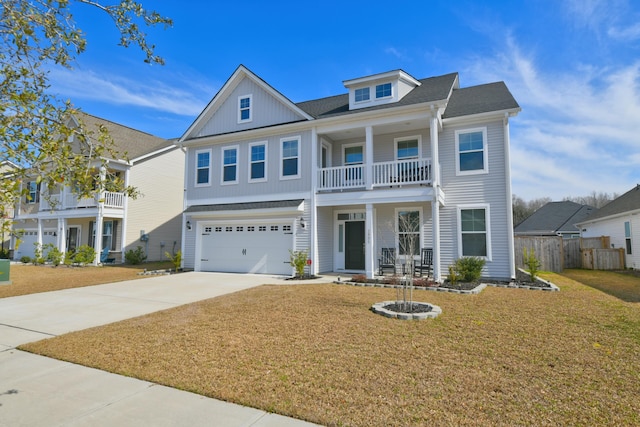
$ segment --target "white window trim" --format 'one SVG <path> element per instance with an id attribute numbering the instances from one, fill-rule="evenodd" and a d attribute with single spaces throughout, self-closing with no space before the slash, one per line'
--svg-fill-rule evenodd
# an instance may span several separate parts
<path id="1" fill-rule="evenodd" d="M 366 146 L 365 142 L 357 142 L 359 143 L 354 143 L 346 144 L 342 145 L 342 165 L 345 166 L 350 165 L 365 164 L 366 154 Z M 358 146 L 362 147 L 363 159 L 362 163 L 347 163 L 346 160 L 346 148 L 356 147 Z"/>
<path id="2" fill-rule="evenodd" d="M 488 165 L 488 152 L 487 129 L 486 127 L 482 127 L 478 128 L 474 128 L 455 130 L 455 147 L 456 175 L 459 176 L 469 175 L 486 174 L 489 172 Z M 473 133 L 475 132 L 482 132 L 483 136 L 483 168 L 481 169 L 466 171 L 460 171 L 460 157 L 459 136 L 462 134 Z"/>
<path id="3" fill-rule="evenodd" d="M 252 183 L 263 182 L 267 181 L 268 167 L 268 141 L 258 141 L 249 144 L 248 157 L 248 182 Z M 252 163 L 251 153 L 252 147 L 257 146 L 261 146 L 259 145 L 264 145 L 265 153 L 265 157 L 263 161 L 264 163 L 264 178 L 255 178 L 255 179 L 251 177 L 251 172 L 253 161 Z"/>
<path id="4" fill-rule="evenodd" d="M 252 94 L 248 94 L 244 95 L 238 96 L 238 101 L 237 107 L 238 105 L 237 114 L 237 120 L 238 124 L 251 122 L 253 119 L 253 103 Z M 242 117 L 242 111 L 246 109 L 241 108 L 241 100 L 246 99 L 248 98 L 249 100 L 249 118 L 244 120 L 240 117 Z"/>
<path id="5" fill-rule="evenodd" d="M 408 206 L 406 207 L 401 207 L 395 208 L 394 213 L 395 241 L 395 245 L 396 253 L 406 261 L 407 255 L 400 255 L 400 230 L 398 218 L 399 212 L 408 211 L 419 211 L 419 245 L 421 250 L 424 246 L 424 220 L 423 211 L 422 207 L 416 206 Z M 414 255 L 414 259 L 419 260 L 421 255 L 421 251 Z"/>
<path id="6" fill-rule="evenodd" d="M 401 160 L 406 160 L 404 159 L 398 159 L 398 143 L 400 142 L 412 140 L 417 140 L 418 147 L 418 151 L 417 160 L 422 158 L 422 135 L 416 135 L 412 136 L 404 137 L 394 138 L 394 157 L 396 161 Z M 410 158 L 405 158 L 408 159 Z"/>
<path id="7" fill-rule="evenodd" d="M 490 208 L 490 204 L 470 204 L 468 205 L 457 205 L 457 230 L 458 252 L 458 258 L 463 258 L 462 236 L 461 215 L 461 210 L 481 209 L 485 209 L 485 221 L 486 229 L 485 231 L 486 235 L 487 255 L 484 257 L 479 257 L 492 262 L 492 249 L 491 244 L 492 238 L 491 233 Z"/>
<path id="8" fill-rule="evenodd" d="M 279 146 L 280 154 L 280 163 L 279 167 L 280 171 L 280 180 L 299 179 L 301 176 L 301 165 L 302 151 L 301 136 L 293 136 L 291 137 L 281 138 Z M 284 176 L 283 173 L 284 173 L 283 162 L 285 160 L 283 156 L 283 143 L 286 141 L 293 141 L 293 140 L 297 141 L 298 146 L 297 161 L 298 165 L 297 170 L 297 174 Z"/>
<path id="9" fill-rule="evenodd" d="M 201 150 L 195 150 L 194 169 L 195 173 L 194 174 L 194 187 L 207 187 L 212 185 L 212 164 L 213 158 L 211 149 L 205 149 Z M 198 155 L 201 153 L 209 153 L 208 179 L 208 183 L 198 183 L 198 170 L 200 169 L 198 166 Z"/>
<path id="10" fill-rule="evenodd" d="M 382 100 L 394 98 L 395 86 L 393 82 L 383 82 L 385 83 L 380 83 L 376 84 L 373 86 L 374 98 L 376 100 Z M 378 97 L 377 94 L 377 87 L 379 86 L 383 86 L 385 85 L 390 85 L 391 87 L 391 94 L 387 96 Z"/>
<path id="11" fill-rule="evenodd" d="M 239 171 L 239 145 L 234 145 L 232 146 L 226 146 L 221 148 L 221 166 L 220 185 L 230 185 L 238 183 Z M 235 150 L 236 154 L 236 160 L 235 165 L 236 169 L 235 178 L 233 181 L 224 181 L 224 170 L 225 166 L 231 166 L 229 165 L 225 165 L 224 161 L 225 159 L 225 152 L 230 150 Z"/>
<path id="12" fill-rule="evenodd" d="M 327 141 L 323 140 L 321 144 L 321 150 L 319 158 L 320 162 L 320 168 L 322 168 L 323 167 L 321 163 L 322 159 L 321 160 L 322 149 L 324 148 L 326 151 L 326 159 L 327 161 L 325 167 L 327 168 L 332 167 L 332 146 Z"/>

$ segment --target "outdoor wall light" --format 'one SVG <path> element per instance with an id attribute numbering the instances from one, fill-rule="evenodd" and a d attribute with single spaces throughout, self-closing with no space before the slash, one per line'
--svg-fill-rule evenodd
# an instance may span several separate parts
<path id="1" fill-rule="evenodd" d="M 302 216 L 299 220 L 299 224 L 302 229 L 305 229 L 306 225 L 305 221 L 303 217 Z"/>
<path id="2" fill-rule="evenodd" d="M 189 221 L 187 221 L 186 224 L 186 228 L 188 231 L 192 230 L 191 222 Z"/>

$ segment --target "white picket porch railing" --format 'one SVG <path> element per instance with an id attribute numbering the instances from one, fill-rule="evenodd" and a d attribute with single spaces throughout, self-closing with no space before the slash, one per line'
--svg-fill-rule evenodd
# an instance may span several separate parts
<path id="1" fill-rule="evenodd" d="M 367 186 L 367 177 L 371 176 L 371 187 L 397 186 L 413 184 L 424 185 L 431 185 L 431 159 L 409 159 L 396 161 L 374 163 L 371 167 L 364 165 L 352 165 L 323 168 L 318 171 L 318 190 L 323 191 L 363 188 Z"/>
<path id="2" fill-rule="evenodd" d="M 40 211 L 60 210 L 64 210 L 82 208 L 90 208 L 98 206 L 99 197 L 93 197 L 79 198 L 73 193 L 64 192 L 61 194 L 55 194 L 50 196 L 50 203 L 44 196 L 40 198 Z M 124 206 L 125 194 L 120 192 L 104 192 L 101 199 L 104 203 L 104 207 L 115 208 L 123 208 Z"/>

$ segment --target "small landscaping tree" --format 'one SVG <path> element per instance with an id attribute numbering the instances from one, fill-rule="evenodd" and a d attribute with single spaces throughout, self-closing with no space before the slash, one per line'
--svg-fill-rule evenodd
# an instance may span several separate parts
<path id="1" fill-rule="evenodd" d="M 175 272 L 177 272 L 181 265 L 182 258 L 182 254 L 181 251 L 178 251 L 173 255 L 168 252 L 165 252 L 165 256 L 169 259 L 170 259 L 172 263 L 174 266 Z"/>
<path id="2" fill-rule="evenodd" d="M 523 260 L 524 264 L 527 268 L 527 272 L 529 273 L 531 281 L 535 282 L 541 264 L 535 255 L 534 249 L 527 250 L 527 248 L 523 248 Z"/>
<path id="3" fill-rule="evenodd" d="M 290 265 L 295 268 L 297 278 L 298 277 L 304 277 L 304 269 L 307 263 L 308 255 L 308 251 L 304 250 L 294 251 L 289 250 L 290 256 Z"/>
<path id="4" fill-rule="evenodd" d="M 44 258 L 54 266 L 58 267 L 57 266 L 61 264 L 63 258 L 63 254 L 57 246 L 51 243 L 49 243 L 43 246 L 43 251 L 47 252 Z"/>
<path id="5" fill-rule="evenodd" d="M 83 266 L 91 263 L 95 261 L 96 252 L 94 248 L 88 245 L 82 245 L 77 248 L 74 257 L 72 261 Z"/>

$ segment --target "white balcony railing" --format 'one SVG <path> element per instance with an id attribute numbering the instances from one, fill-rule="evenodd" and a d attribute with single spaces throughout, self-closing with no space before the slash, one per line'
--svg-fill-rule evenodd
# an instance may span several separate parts
<path id="1" fill-rule="evenodd" d="M 54 194 L 49 197 L 50 202 L 42 195 L 40 199 L 40 211 L 60 210 L 64 210 L 82 208 L 88 208 L 97 207 L 99 203 L 98 197 L 94 197 L 78 198 L 75 194 L 63 192 L 62 194 Z M 104 192 L 100 200 L 102 200 L 105 207 L 114 208 L 124 208 L 125 193 L 115 192 Z"/>
<path id="2" fill-rule="evenodd" d="M 369 167 L 365 165 L 353 165 L 325 168 L 319 169 L 318 190 L 322 191 L 351 189 L 367 187 L 367 177 L 371 175 L 370 186 L 374 187 L 397 186 L 414 184 L 419 185 L 431 185 L 431 159 L 410 159 L 404 160 L 375 163 Z"/>

